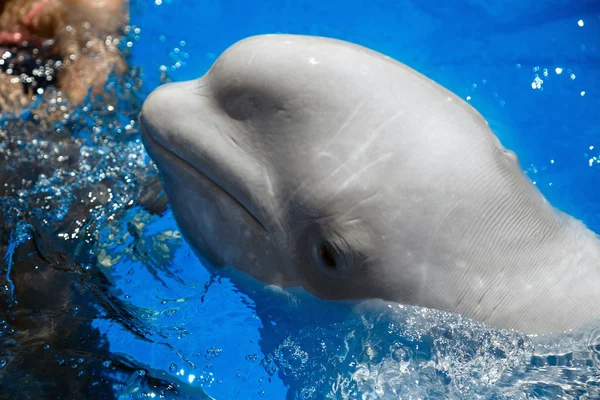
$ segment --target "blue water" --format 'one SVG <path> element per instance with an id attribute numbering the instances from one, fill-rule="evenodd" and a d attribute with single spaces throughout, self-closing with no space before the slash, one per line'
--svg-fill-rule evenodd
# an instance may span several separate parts
<path id="1" fill-rule="evenodd" d="M 2 194 L 3 220 L 8 229 L 3 267 L 4 301 L 8 310 L 0 315 L 0 383 L 14 391 L 17 383 L 45 393 L 39 382 L 52 379 L 66 399 L 68 390 L 111 398 L 265 398 L 558 398 L 600 398 L 600 330 L 588 333 L 582 338 L 559 338 L 546 343 L 516 333 L 499 332 L 477 323 L 431 311 L 383 306 L 363 313 L 352 312 L 350 304 L 319 301 L 299 291 L 285 292 L 253 282 L 230 271 L 218 272 L 202 265 L 180 237 L 169 209 L 154 213 L 136 203 L 144 189 L 156 183 L 156 175 L 138 139 L 135 116 L 145 95 L 163 81 L 194 79 L 204 74 L 221 52 L 236 41 L 252 34 L 280 32 L 330 36 L 365 45 L 406 63 L 471 102 L 483 114 L 504 145 L 517 153 L 524 170 L 551 202 L 600 233 L 600 70 L 600 2 L 551 0 L 545 2 L 465 0 L 443 3 L 434 0 L 341 2 L 333 1 L 137 1 L 131 3 L 130 63 L 135 69 L 126 81 L 112 83 L 120 94 L 115 111 L 93 102 L 62 126 L 41 127 L 25 115 L 21 121 L 3 121 L 2 130 L 18 140 L 11 146 L 2 146 L 2 154 L 17 175 L 29 176 L 33 163 L 49 164 L 30 185 L 17 178 L 9 180 L 14 190 Z M 39 154 L 54 154 L 78 154 L 78 160 L 67 166 L 41 158 Z M 48 143 L 31 142 L 32 135 Z M 67 138 L 77 138 L 72 149 Z M 32 164 L 18 164 L 28 158 Z"/>

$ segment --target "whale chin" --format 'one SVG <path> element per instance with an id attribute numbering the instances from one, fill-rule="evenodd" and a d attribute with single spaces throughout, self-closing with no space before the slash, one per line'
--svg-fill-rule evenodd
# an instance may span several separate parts
<path id="1" fill-rule="evenodd" d="M 184 159 L 162 145 L 149 133 L 144 121 L 143 114 L 140 114 L 139 122 L 140 126 L 141 136 L 145 147 L 153 159 L 158 158 L 170 160 L 171 166 L 158 167 L 159 171 L 165 169 L 181 170 L 185 169 L 195 176 L 194 181 L 201 180 L 209 183 L 214 191 L 222 194 L 222 196 L 228 197 L 235 206 L 237 208 L 244 211 L 253 223 L 266 232 L 267 229 L 262 221 L 247 208 L 235 197 L 214 180 Z"/>

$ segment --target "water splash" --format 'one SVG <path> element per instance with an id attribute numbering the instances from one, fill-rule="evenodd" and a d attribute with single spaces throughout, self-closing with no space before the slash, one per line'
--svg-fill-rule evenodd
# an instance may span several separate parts
<path id="1" fill-rule="evenodd" d="M 22 393 L 24 387 L 31 398 L 68 397 L 75 393 L 106 398 L 207 398 L 204 392 L 162 371 L 148 367 L 127 355 L 113 353 L 105 336 L 92 326 L 97 320 L 119 326 L 141 341 L 151 342 L 160 341 L 165 335 L 146 318 L 152 311 L 126 302 L 112 284 L 107 260 L 116 249 L 102 230 L 107 226 L 114 227 L 127 210 L 138 210 L 140 217 L 131 223 L 130 233 L 139 229 L 148 215 L 163 212 L 166 202 L 157 176 L 145 152 L 137 131 L 137 117 L 145 94 L 138 69 L 132 67 L 127 75 L 110 78 L 101 97 L 89 98 L 78 110 L 67 107 L 58 91 L 48 85 L 37 103 L 26 108 L 20 115 L 0 114 L 0 216 L 0 253 L 2 261 L 0 279 L 0 377 L 3 395 Z M 133 42 L 140 32 L 130 27 Z M 138 241 L 136 255 L 143 245 Z"/>

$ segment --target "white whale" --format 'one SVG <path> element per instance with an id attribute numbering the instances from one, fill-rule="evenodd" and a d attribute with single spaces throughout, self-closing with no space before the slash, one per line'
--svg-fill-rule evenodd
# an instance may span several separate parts
<path id="1" fill-rule="evenodd" d="M 267 35 L 248 38 L 227 49 L 202 79 L 160 87 L 146 99 L 140 119 L 144 144 L 160 170 L 178 226 L 192 247 L 216 266 L 232 265 L 257 279 L 285 287 L 302 286 L 322 299 L 376 298 L 454 312 L 498 326 L 533 333 L 560 332 L 596 321 L 600 315 L 600 246 L 597 236 L 580 222 L 552 207 L 523 173 L 514 154 L 504 149 L 483 119 L 470 105 L 423 75 L 377 52 L 346 42 L 326 38 L 289 35 Z"/>

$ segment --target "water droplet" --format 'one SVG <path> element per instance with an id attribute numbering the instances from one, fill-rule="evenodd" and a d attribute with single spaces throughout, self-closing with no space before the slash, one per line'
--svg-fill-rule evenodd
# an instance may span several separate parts
<path id="1" fill-rule="evenodd" d="M 254 363 L 255 362 L 258 360 L 259 356 L 256 354 L 250 354 L 245 357 L 246 359 L 247 360 Z"/>

